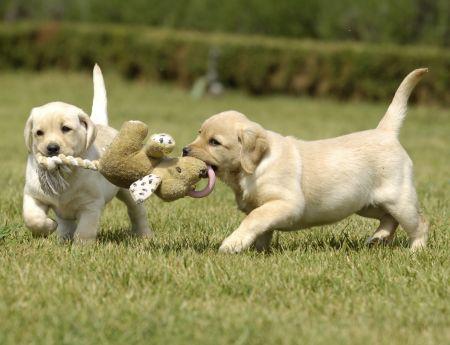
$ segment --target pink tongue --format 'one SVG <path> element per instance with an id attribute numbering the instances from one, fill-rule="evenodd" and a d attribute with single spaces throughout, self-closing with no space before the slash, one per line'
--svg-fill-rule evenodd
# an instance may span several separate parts
<path id="1" fill-rule="evenodd" d="M 207 196 L 211 193 L 213 189 L 215 184 L 216 178 L 214 171 L 211 166 L 208 166 L 208 183 L 206 187 L 202 190 L 198 191 L 192 190 L 188 193 L 189 196 L 195 198 L 202 198 Z"/>

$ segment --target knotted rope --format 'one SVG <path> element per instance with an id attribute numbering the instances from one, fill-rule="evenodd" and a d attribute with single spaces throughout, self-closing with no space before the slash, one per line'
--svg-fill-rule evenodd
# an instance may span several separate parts
<path id="1" fill-rule="evenodd" d="M 87 159 L 83 159 L 79 157 L 67 156 L 63 154 L 60 154 L 56 156 L 46 157 L 39 153 L 35 155 L 37 161 L 41 167 L 45 168 L 48 170 L 52 170 L 59 166 L 74 166 L 96 171 L 99 169 L 99 160 L 94 160 L 92 161 Z"/>

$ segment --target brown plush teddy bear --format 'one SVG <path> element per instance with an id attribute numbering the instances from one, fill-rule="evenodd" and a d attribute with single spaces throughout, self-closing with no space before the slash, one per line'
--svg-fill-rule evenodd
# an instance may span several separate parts
<path id="1" fill-rule="evenodd" d="M 37 157 L 39 163 L 50 169 L 58 165 L 66 165 L 77 166 L 88 169 L 97 170 L 112 183 L 123 188 L 129 188 L 134 200 L 139 203 L 144 201 L 153 193 L 165 201 L 172 201 L 183 197 L 187 195 L 196 198 L 207 196 L 213 189 L 215 181 L 215 176 L 212 168 L 207 166 L 204 162 L 192 157 L 185 157 L 171 158 L 166 156 L 175 147 L 175 142 L 169 134 L 153 134 L 145 145 L 144 142 L 148 133 L 148 127 L 141 121 L 129 121 L 124 123 L 116 137 L 98 161 L 91 161 L 62 155 L 50 157 L 41 156 Z M 201 191 L 195 191 L 194 187 L 201 179 L 209 177 L 208 185 Z"/>

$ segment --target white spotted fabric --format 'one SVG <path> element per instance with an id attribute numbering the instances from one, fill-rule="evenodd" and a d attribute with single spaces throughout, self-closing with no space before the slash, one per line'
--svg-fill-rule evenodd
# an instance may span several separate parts
<path id="1" fill-rule="evenodd" d="M 138 204 L 143 202 L 153 194 L 161 182 L 161 178 L 156 175 L 150 174 L 138 180 L 131 185 L 129 189 L 134 200 Z"/>
<path id="2" fill-rule="evenodd" d="M 164 153 L 168 154 L 172 151 L 175 146 L 175 141 L 169 134 L 161 133 L 159 134 L 153 134 L 150 139 L 155 142 L 162 148 Z"/>

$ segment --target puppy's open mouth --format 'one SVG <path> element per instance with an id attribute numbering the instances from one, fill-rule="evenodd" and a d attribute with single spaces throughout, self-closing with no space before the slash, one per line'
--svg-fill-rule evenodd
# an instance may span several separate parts
<path id="1" fill-rule="evenodd" d="M 217 172 L 218 168 L 218 166 L 214 164 L 212 164 L 212 163 L 202 159 L 201 157 L 198 157 L 194 155 L 192 157 L 202 160 L 207 166 L 209 170 L 209 167 L 210 169 L 211 167 L 214 172 Z"/>
<path id="2" fill-rule="evenodd" d="M 209 167 L 213 169 L 214 172 L 217 172 L 218 168 L 218 166 L 214 164 L 213 164 L 210 162 L 203 160 L 204 163 Z M 200 159 L 202 160 L 203 159 L 199 158 Z"/>

